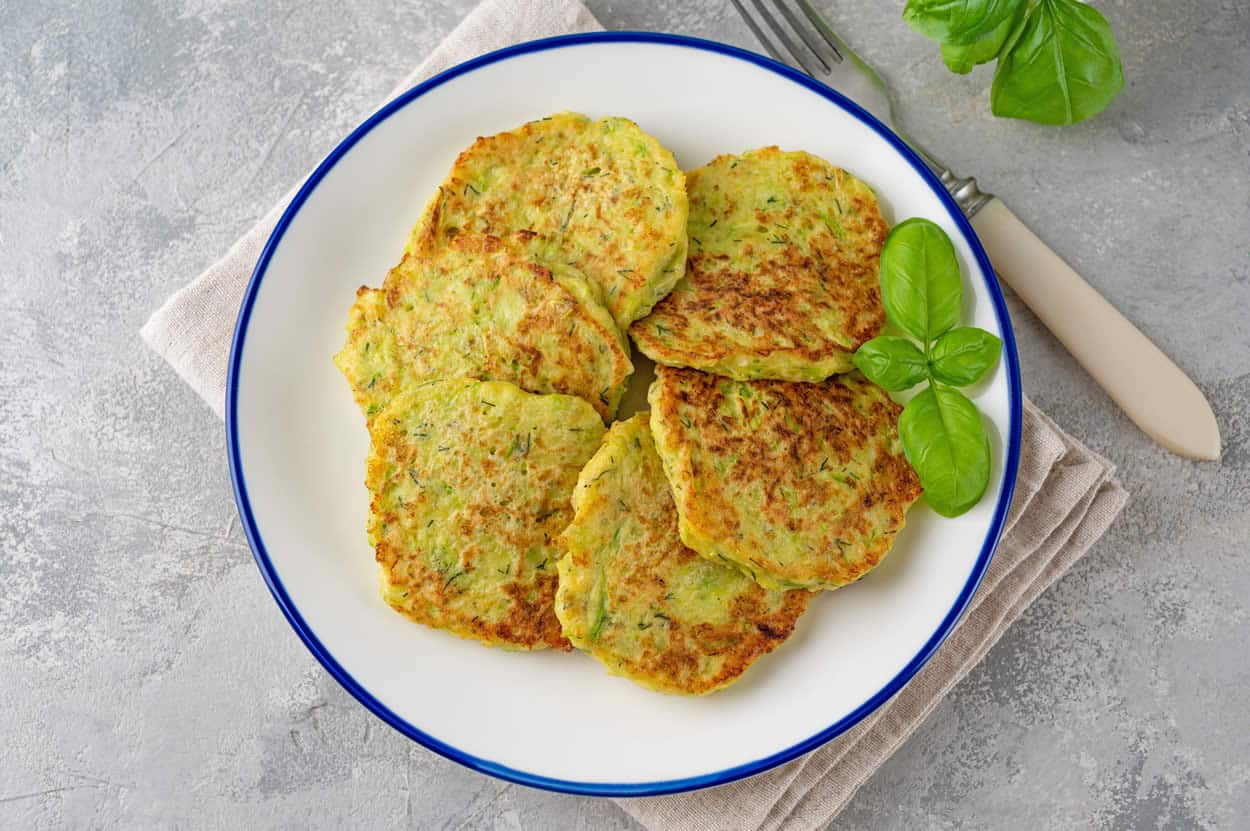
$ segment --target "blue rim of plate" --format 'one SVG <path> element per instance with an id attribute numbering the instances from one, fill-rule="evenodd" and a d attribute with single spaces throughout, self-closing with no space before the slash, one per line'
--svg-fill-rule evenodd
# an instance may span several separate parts
<path id="1" fill-rule="evenodd" d="M 255 298 L 272 257 L 289 226 L 320 181 L 352 147 L 382 121 L 436 87 L 479 68 L 528 53 L 596 43 L 636 43 L 659 44 L 711 52 L 748 62 L 811 90 L 864 123 L 885 139 L 919 174 L 940 199 L 958 228 L 968 241 L 983 276 L 995 273 L 974 231 L 940 182 L 901 139 L 858 105 L 831 88 L 768 57 L 717 42 L 680 35 L 639 32 L 598 32 L 551 37 L 504 48 L 459 64 L 411 88 L 381 108 L 346 137 L 317 167 L 285 210 L 261 254 L 244 296 L 234 335 L 228 369 L 225 420 L 228 459 L 234 493 L 247 539 L 262 575 L 281 610 L 302 641 L 334 679 L 370 711 L 393 728 L 432 751 L 476 771 L 530 787 L 580 795 L 627 797 L 669 794 L 711 787 L 753 776 L 808 753 L 845 732 L 895 695 L 930 658 L 959 620 L 982 580 L 1004 528 L 1018 470 L 1022 425 L 1022 393 L 1016 344 L 1004 298 L 995 280 L 985 281 L 1003 337 L 1002 359 L 1007 372 L 1010 415 L 1002 489 L 990 527 L 970 578 L 934 634 L 896 676 L 872 697 L 838 721 L 804 741 L 766 757 L 717 772 L 673 780 L 633 783 L 598 783 L 558 779 L 529 773 L 459 751 L 401 719 L 354 679 L 319 641 L 286 591 L 269 558 L 252 511 L 244 479 L 237 432 L 238 379 L 246 335 Z"/>

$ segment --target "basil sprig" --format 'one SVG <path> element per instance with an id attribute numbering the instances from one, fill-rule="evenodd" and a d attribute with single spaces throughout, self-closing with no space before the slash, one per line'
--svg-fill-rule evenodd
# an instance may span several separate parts
<path id="1" fill-rule="evenodd" d="M 909 337 L 883 334 L 862 345 L 853 356 L 854 365 L 870 380 L 888 391 L 899 392 L 927 381 L 929 385 L 906 404 L 898 422 L 905 455 L 920 478 L 928 504 L 945 517 L 959 516 L 978 502 L 988 486 L 991 465 L 989 440 L 976 405 L 955 387 L 971 385 L 986 375 L 999 358 L 1002 340 L 979 328 L 958 326 L 962 301 L 962 284 L 958 260 L 949 237 L 935 223 L 915 217 L 898 224 L 887 238 L 880 260 L 880 282 L 887 319 Z"/>
<path id="2" fill-rule="evenodd" d="M 951 71 L 965 75 L 977 65 L 998 60 L 991 92 L 991 110 L 997 116 L 1024 119 L 1047 125 L 1072 125 L 1103 111 L 1124 85 L 1119 48 L 1109 23 L 1098 10 L 1080 0 L 907 0 L 903 13 L 904 20 L 917 31 L 940 42 L 942 59 Z"/>

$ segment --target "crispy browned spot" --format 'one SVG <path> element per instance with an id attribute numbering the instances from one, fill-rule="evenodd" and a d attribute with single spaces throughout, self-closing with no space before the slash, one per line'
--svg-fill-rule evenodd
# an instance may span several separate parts
<path id="1" fill-rule="evenodd" d="M 878 333 L 885 320 L 878 280 L 879 255 L 888 231 L 871 189 L 845 171 L 806 153 L 784 153 L 773 146 L 738 156 L 723 156 L 686 176 L 690 196 L 689 249 L 686 277 L 647 317 L 631 326 L 631 334 L 643 352 L 662 364 L 700 368 L 743 379 L 819 380 L 836 371 L 848 371 L 851 352 Z"/>
<path id="2" fill-rule="evenodd" d="M 361 289 L 349 314 L 347 342 L 335 361 L 350 382 L 357 400 L 369 419 L 399 391 L 421 381 L 456 376 L 512 382 L 530 392 L 575 394 L 592 404 L 606 420 L 612 418 L 633 368 L 627 344 L 583 275 L 561 264 L 543 265 L 531 234 L 502 238 L 480 233 L 461 233 L 431 254 L 408 254 L 387 276 L 381 290 Z"/>
<path id="3" fill-rule="evenodd" d="M 500 236 L 524 231 L 547 243 L 552 260 L 576 267 L 596 283 L 610 312 L 622 328 L 649 311 L 681 276 L 685 258 L 687 201 L 684 176 L 669 151 L 628 119 L 610 118 L 594 121 L 578 114 L 562 113 L 490 137 L 480 137 L 458 156 L 449 175 L 411 236 L 409 252 L 428 252 L 470 230 Z"/>
<path id="4" fill-rule="evenodd" d="M 920 482 L 903 454 L 896 426 L 901 407 L 856 373 L 817 383 L 770 381 L 741 382 L 689 370 L 660 367 L 651 393 L 652 423 L 684 526 L 683 538 L 704 555 L 732 562 L 770 585 L 833 588 L 856 580 L 883 559 L 904 523 L 906 510 L 921 494 Z"/>
<path id="5" fill-rule="evenodd" d="M 583 471 L 574 498 L 575 517 L 560 541 L 567 552 L 561 562 L 557 612 L 573 644 L 600 659 L 610 670 L 661 691 L 686 694 L 704 694 L 732 683 L 758 658 L 772 650 L 789 636 L 812 595 L 806 591 L 772 591 L 761 587 L 736 569 L 707 560 L 681 543 L 675 506 L 644 413 L 614 425 L 600 450 Z M 606 592 L 601 611 L 595 600 L 600 587 Z"/>
<path id="6" fill-rule="evenodd" d="M 366 481 L 372 496 L 368 533 L 385 576 L 384 597 L 392 607 L 416 621 L 491 644 L 520 649 L 569 648 L 553 610 L 559 552 L 554 539 L 572 517 L 569 499 L 579 470 L 594 451 L 604 428 L 590 406 L 567 396 L 532 396 L 508 384 L 457 379 L 430 383 L 401 393 L 373 420 Z"/>

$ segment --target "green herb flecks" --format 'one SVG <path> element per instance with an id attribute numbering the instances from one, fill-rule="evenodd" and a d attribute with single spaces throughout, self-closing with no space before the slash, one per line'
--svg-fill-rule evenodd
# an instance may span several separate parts
<path id="1" fill-rule="evenodd" d="M 532 444 L 532 430 L 523 435 L 519 434 L 515 434 L 509 447 L 507 458 L 517 455 L 523 457 L 529 454 Z"/>
<path id="2" fill-rule="evenodd" d="M 593 606 L 594 610 L 588 634 L 590 640 L 596 641 L 607 618 L 607 602 L 606 573 L 600 572 L 591 594 L 589 601 Z"/>

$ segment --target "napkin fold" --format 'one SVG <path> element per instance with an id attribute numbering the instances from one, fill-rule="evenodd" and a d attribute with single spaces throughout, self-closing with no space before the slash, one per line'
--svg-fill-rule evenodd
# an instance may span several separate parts
<path id="1" fill-rule="evenodd" d="M 140 329 L 144 342 L 172 366 L 179 376 L 223 418 L 227 369 L 235 325 L 245 290 L 262 251 L 273 230 L 303 181 L 299 182 L 219 259 L 190 283 L 172 295 Z M 512 44 L 563 34 L 603 30 L 599 23 L 579 0 L 486 0 L 464 19 L 430 56 L 396 86 L 386 100 L 465 60 Z"/>
<path id="2" fill-rule="evenodd" d="M 1016 490 L 1004 535 L 983 580 L 962 620 L 932 658 L 894 698 L 846 733 L 803 758 L 750 779 L 695 793 L 618 801 L 623 809 L 651 831 L 693 831 L 714 828 L 724 831 L 810 831 L 825 827 L 847 804 L 858 789 L 913 732 L 1043 591 L 1059 578 L 1102 536 L 1127 501 L 1127 494 L 1114 477 L 1114 465 L 1070 437 L 1028 401 L 1024 411 L 1021 459 Z"/>
<path id="3" fill-rule="evenodd" d="M 836 816 L 873 772 L 895 751 L 1028 607 L 1101 537 L 1128 499 L 1109 462 L 1070 437 L 1030 403 L 1025 403 L 1021 462 L 1015 495 L 1004 536 L 982 583 L 960 623 L 923 669 L 892 699 L 851 730 L 807 756 L 756 777 L 709 790 L 665 797 L 618 800 L 622 808 L 651 831 L 693 831 L 714 828 L 726 831 L 805 831 L 823 827 Z M 264 244 L 298 188 L 294 188 L 214 264 L 167 300 L 142 328 L 142 337 L 221 417 L 230 345 L 243 294 Z M 402 81 L 390 97 L 463 60 L 518 42 L 560 34 L 600 30 L 598 22 L 578 0 L 486 0 L 415 70 Z"/>

